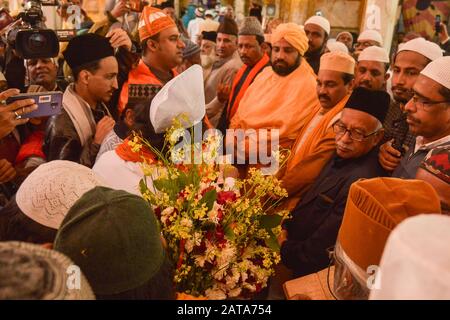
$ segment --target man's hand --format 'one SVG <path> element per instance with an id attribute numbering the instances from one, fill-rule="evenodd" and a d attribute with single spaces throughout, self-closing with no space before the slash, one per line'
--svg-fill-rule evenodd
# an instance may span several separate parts
<path id="1" fill-rule="evenodd" d="M 124 47 L 129 51 L 131 51 L 132 46 L 132 42 L 126 31 L 120 28 L 118 28 L 108 32 L 107 36 L 105 37 L 110 38 L 110 42 L 111 46 L 115 49 L 120 47 Z"/>
<path id="2" fill-rule="evenodd" d="M 17 89 L 10 89 L 0 93 L 0 139 L 4 137 L 10 133 L 14 130 L 16 126 L 24 124 L 29 121 L 26 119 L 18 119 L 18 117 L 33 111 L 37 109 L 38 107 L 33 99 L 28 99 L 18 100 L 6 106 L 6 99 L 10 97 L 18 95 L 21 92 Z"/>
<path id="3" fill-rule="evenodd" d="M 218 87 L 217 88 L 217 97 L 219 102 L 221 103 L 225 103 L 229 98 L 231 90 L 231 86 L 229 84 L 225 83 L 219 83 Z"/>
<path id="4" fill-rule="evenodd" d="M 106 136 L 113 128 L 115 124 L 115 122 L 111 117 L 107 116 L 104 116 L 98 123 L 96 127 L 96 130 L 94 138 L 94 143 L 101 145 L 101 144 Z"/>
<path id="5" fill-rule="evenodd" d="M 114 18 L 118 18 L 122 16 L 129 11 L 126 4 L 126 1 L 122 0 L 118 0 L 120 1 L 117 1 L 114 7 L 110 12 L 111 14 Z"/>
<path id="6" fill-rule="evenodd" d="M 399 164 L 401 160 L 401 152 L 392 147 L 392 142 L 395 140 L 391 139 L 393 140 L 387 142 L 380 147 L 379 156 L 379 162 L 384 169 L 389 172 L 391 172 L 395 170 Z"/>
<path id="7" fill-rule="evenodd" d="M 5 183 L 10 181 L 15 178 L 15 177 L 17 174 L 15 169 L 11 163 L 7 160 L 5 159 L 1 159 L 0 162 L 0 183 Z"/>
<path id="8" fill-rule="evenodd" d="M 448 32 L 447 27 L 444 23 L 441 22 L 440 25 L 439 40 L 441 44 L 445 43 L 448 39 L 449 41 L 449 36 Z"/>

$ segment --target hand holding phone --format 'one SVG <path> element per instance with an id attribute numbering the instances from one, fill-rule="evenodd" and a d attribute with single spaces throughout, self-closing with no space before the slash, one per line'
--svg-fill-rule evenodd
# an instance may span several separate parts
<path id="1" fill-rule="evenodd" d="M 18 95 L 20 91 L 17 89 L 9 89 L 0 93 L 0 139 L 4 137 L 13 131 L 15 127 L 26 123 L 29 119 L 21 119 L 19 116 L 25 113 L 33 111 L 37 109 L 37 105 L 34 104 L 34 100 L 30 99 L 19 100 L 12 103 L 7 104 L 6 101 L 9 98 Z"/>
<path id="2" fill-rule="evenodd" d="M 62 101 L 63 93 L 58 91 L 48 92 L 31 93 L 21 94 L 7 98 L 5 103 L 8 105 L 17 101 L 21 100 L 30 99 L 34 100 L 35 104 L 37 105 L 37 109 L 28 113 L 22 113 L 19 115 L 17 115 L 17 119 L 23 119 L 43 117 L 47 117 L 55 115 L 60 114 L 62 109 Z"/>
<path id="3" fill-rule="evenodd" d="M 435 29 L 437 34 L 439 34 L 441 31 L 441 17 L 440 15 L 436 15 L 435 20 Z"/>

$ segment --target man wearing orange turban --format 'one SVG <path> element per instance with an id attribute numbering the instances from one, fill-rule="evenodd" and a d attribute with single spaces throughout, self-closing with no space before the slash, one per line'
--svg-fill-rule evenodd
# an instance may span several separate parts
<path id="1" fill-rule="evenodd" d="M 174 21 L 162 11 L 156 8 L 150 6 L 146 6 L 141 14 L 138 27 L 142 50 L 142 57 L 137 67 L 130 72 L 121 92 L 119 104 L 119 112 L 122 113 L 128 103 L 130 106 L 140 103 L 150 103 L 152 99 L 161 88 L 177 74 L 175 69 L 182 61 L 183 50 L 185 46 L 183 42 L 180 38 L 180 34 Z"/>
<path id="2" fill-rule="evenodd" d="M 265 68 L 255 79 L 242 98 L 238 110 L 230 122 L 230 129 L 242 129 L 247 132 L 260 129 L 279 129 L 279 143 L 282 148 L 291 148 L 296 138 L 302 129 L 308 116 L 319 108 L 319 102 L 315 93 L 316 79 L 314 72 L 303 57 L 308 47 L 308 39 L 302 27 L 293 23 L 280 24 L 271 36 L 273 49 L 271 58 L 272 68 Z M 258 150 L 247 150 L 246 145 L 250 144 L 250 137 L 246 136 L 244 141 L 239 141 L 234 133 L 230 131 L 227 135 L 227 151 L 232 148 L 247 159 L 258 153 Z M 271 140 L 264 136 L 257 136 L 257 142 L 263 146 L 262 140 Z"/>

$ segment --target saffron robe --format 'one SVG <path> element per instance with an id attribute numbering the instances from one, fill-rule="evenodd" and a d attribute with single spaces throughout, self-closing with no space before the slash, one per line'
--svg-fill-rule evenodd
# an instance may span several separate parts
<path id="1" fill-rule="evenodd" d="M 248 89 L 240 102 L 239 107 L 235 115 L 231 120 L 230 129 L 256 130 L 261 129 L 278 129 L 280 148 L 290 149 L 311 114 L 315 114 L 320 108 L 316 92 L 316 76 L 306 60 L 302 59 L 300 66 L 287 76 L 281 76 L 275 73 L 272 68 L 265 68 L 256 78 L 253 83 Z M 248 146 L 251 138 L 247 137 L 240 144 L 232 137 L 227 135 L 227 147 L 233 146 L 235 152 L 244 152 L 247 159 L 250 154 L 258 150 L 252 149 L 249 153 Z M 270 137 L 257 135 L 255 139 L 259 145 L 264 145 L 261 140 L 266 139 L 267 146 L 271 145 Z"/>
<path id="2" fill-rule="evenodd" d="M 347 95 L 332 108 L 325 113 L 315 128 L 309 134 L 301 146 L 297 149 L 297 145 L 301 142 L 304 134 L 308 131 L 308 126 L 317 114 L 324 111 L 319 109 L 314 113 L 310 114 L 292 149 L 293 153 L 291 153 L 284 171 L 279 173 L 283 186 L 288 192 L 289 197 L 286 203 L 288 208 L 294 208 L 301 197 L 306 193 L 317 178 L 326 164 L 331 158 L 336 149 L 335 144 L 335 134 L 332 125 L 339 117 L 350 95 Z"/>

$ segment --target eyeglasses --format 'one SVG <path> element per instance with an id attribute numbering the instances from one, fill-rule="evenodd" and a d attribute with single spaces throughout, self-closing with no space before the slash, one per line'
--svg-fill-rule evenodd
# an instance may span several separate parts
<path id="1" fill-rule="evenodd" d="M 420 108 L 425 111 L 429 111 L 432 107 L 432 106 L 437 105 L 444 103 L 449 103 L 450 101 L 446 100 L 447 101 L 423 101 L 422 98 L 416 95 L 414 95 L 411 100 L 415 105 L 416 107 Z"/>
<path id="2" fill-rule="evenodd" d="M 348 132 L 351 139 L 355 141 L 361 142 L 368 138 L 369 137 L 380 131 L 378 130 L 366 135 L 363 133 L 359 131 L 351 129 L 347 129 L 345 125 L 341 122 L 338 120 L 337 122 L 333 124 L 333 129 L 336 135 L 340 135 L 343 136 Z"/>

